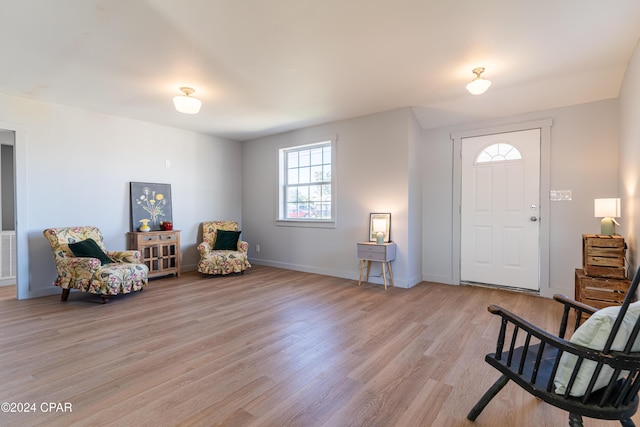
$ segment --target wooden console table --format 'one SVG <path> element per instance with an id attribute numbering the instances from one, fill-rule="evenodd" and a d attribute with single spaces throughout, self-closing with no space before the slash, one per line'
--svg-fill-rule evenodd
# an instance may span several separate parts
<path id="1" fill-rule="evenodd" d="M 165 231 L 133 232 L 127 233 L 128 237 L 128 249 L 141 251 L 142 261 L 149 269 L 148 277 L 155 277 L 173 274 L 180 276 L 180 230 Z"/>
<path id="2" fill-rule="evenodd" d="M 381 262 L 381 267 L 385 289 L 387 289 L 387 279 L 385 269 L 388 270 L 391 285 L 394 286 L 393 274 L 391 267 L 391 261 L 395 260 L 396 252 L 396 244 L 391 242 L 382 244 L 377 244 L 374 242 L 359 242 L 357 245 L 357 257 L 360 261 L 360 272 L 358 285 L 361 285 L 364 269 L 366 263 L 366 276 L 365 281 L 368 281 L 372 261 Z"/>

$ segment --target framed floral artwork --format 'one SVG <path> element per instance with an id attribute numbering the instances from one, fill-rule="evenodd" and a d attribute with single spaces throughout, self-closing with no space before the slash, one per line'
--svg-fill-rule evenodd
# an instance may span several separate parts
<path id="1" fill-rule="evenodd" d="M 139 231 L 141 226 L 145 224 L 149 226 L 151 231 L 161 230 L 160 223 L 164 221 L 168 221 L 173 222 L 172 215 L 171 188 L 170 184 L 130 182 L 131 212 L 131 231 Z"/>

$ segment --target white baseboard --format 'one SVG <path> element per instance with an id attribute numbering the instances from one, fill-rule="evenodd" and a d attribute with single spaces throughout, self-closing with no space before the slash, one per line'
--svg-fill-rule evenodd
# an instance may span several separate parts
<path id="1" fill-rule="evenodd" d="M 288 263 L 277 262 L 266 260 L 253 258 L 249 260 L 251 264 L 261 265 L 291 270 L 337 277 L 357 281 L 359 280 L 359 271 L 343 271 L 330 269 L 320 268 L 312 266 L 294 264 Z M 419 282 L 419 280 L 410 286 L 406 280 L 399 280 L 394 278 L 395 287 L 402 288 L 409 288 Z M 384 285 L 382 276 L 369 276 L 369 283 Z"/>
<path id="2" fill-rule="evenodd" d="M 449 276 L 439 275 L 428 274 L 424 274 L 423 273 L 422 278 L 423 281 L 439 283 L 453 285 L 459 285 L 459 283 L 454 283 L 452 279 L 453 278 Z"/>

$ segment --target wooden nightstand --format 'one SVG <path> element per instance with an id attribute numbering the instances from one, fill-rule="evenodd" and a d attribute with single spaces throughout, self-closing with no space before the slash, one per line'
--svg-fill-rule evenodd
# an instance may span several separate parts
<path id="1" fill-rule="evenodd" d="M 142 261 L 149 269 L 148 277 L 155 277 L 173 274 L 180 276 L 180 230 L 165 231 L 133 232 L 127 233 L 128 239 L 128 249 L 141 251 Z"/>
<path id="2" fill-rule="evenodd" d="M 618 279 L 603 277 L 595 277 L 586 275 L 583 269 L 575 269 L 575 300 L 599 309 L 615 305 L 621 305 L 627 294 L 630 286 L 631 280 L 626 278 Z"/>
<path id="3" fill-rule="evenodd" d="M 391 262 L 396 258 L 396 247 L 395 243 L 376 244 L 375 242 L 359 242 L 357 245 L 357 250 L 356 257 L 360 260 L 359 279 L 358 285 L 361 285 L 364 269 L 366 263 L 366 276 L 365 281 L 368 281 L 372 261 L 380 262 L 381 266 L 385 289 L 387 289 L 387 281 L 385 269 L 388 270 L 391 286 L 394 286 L 393 275 L 391 266 Z"/>

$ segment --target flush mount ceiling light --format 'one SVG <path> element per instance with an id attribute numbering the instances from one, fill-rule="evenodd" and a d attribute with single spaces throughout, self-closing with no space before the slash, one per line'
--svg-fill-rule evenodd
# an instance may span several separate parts
<path id="1" fill-rule="evenodd" d="M 466 85 L 466 89 L 473 95 L 478 95 L 484 93 L 488 89 L 491 84 L 491 81 L 485 79 L 480 75 L 485 71 L 484 67 L 473 68 L 472 72 L 477 76 L 470 83 Z"/>
<path id="2" fill-rule="evenodd" d="M 195 92 L 193 88 L 187 87 L 181 87 L 180 90 L 185 94 L 183 95 L 175 96 L 173 99 L 174 104 L 177 111 L 182 113 L 189 114 L 197 114 L 201 107 L 201 101 L 194 97 L 190 95 Z"/>

